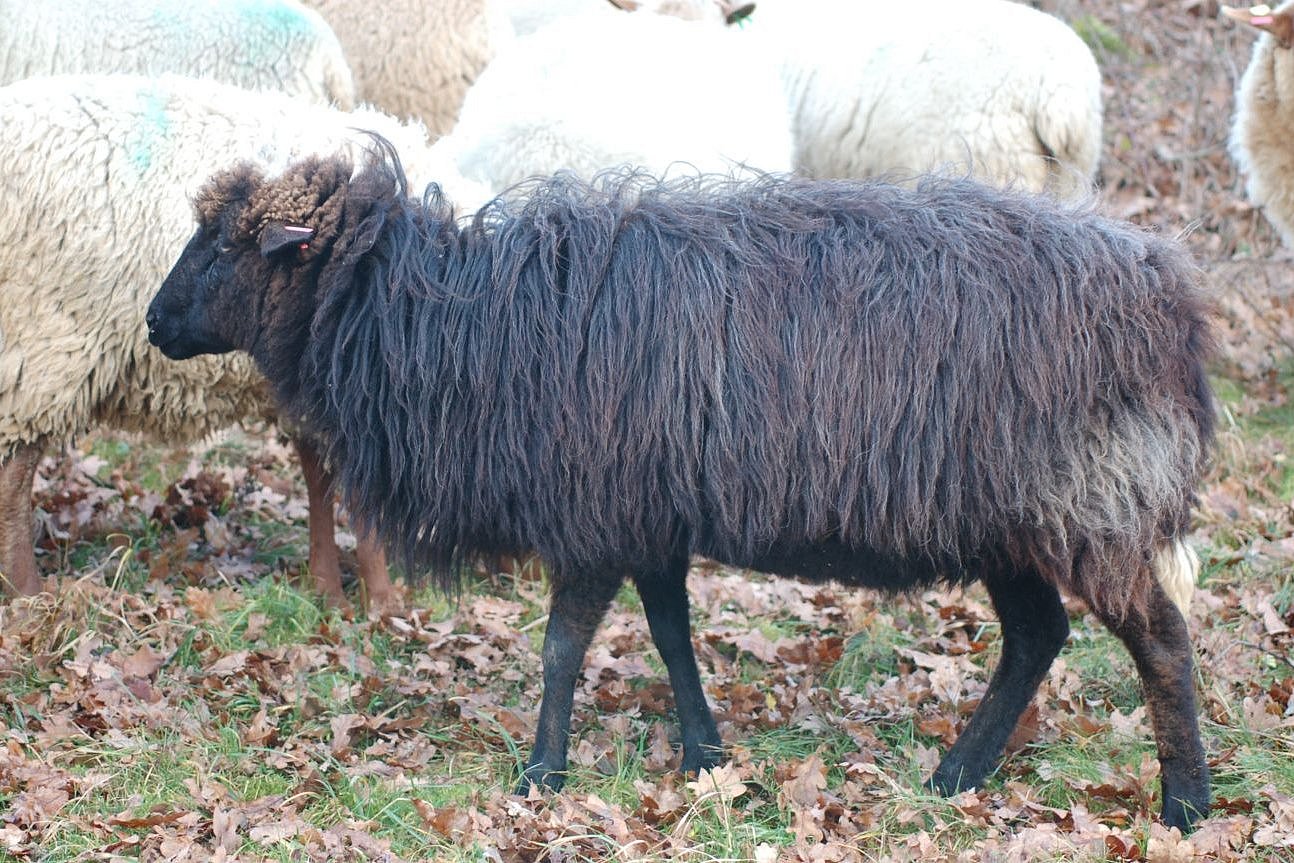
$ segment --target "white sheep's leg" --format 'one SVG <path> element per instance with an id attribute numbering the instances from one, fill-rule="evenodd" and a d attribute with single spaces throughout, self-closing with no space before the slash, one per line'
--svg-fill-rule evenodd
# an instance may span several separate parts
<path id="1" fill-rule="evenodd" d="M 717 766 L 723 759 L 722 743 L 702 687 L 692 644 L 686 581 L 688 558 L 681 555 L 661 570 L 635 575 L 634 582 L 642 600 L 653 641 L 668 669 L 681 731 L 683 751 L 681 769 L 685 774 Z"/>
<path id="2" fill-rule="evenodd" d="M 575 688 L 590 641 L 623 580 L 621 576 L 592 568 L 572 575 L 555 568 L 551 573 L 551 595 L 550 612 L 542 653 L 543 689 L 534 749 L 521 778 L 517 793 L 526 794 L 533 783 L 555 791 L 560 790 L 566 779 L 568 746 Z"/>
<path id="3" fill-rule="evenodd" d="M 28 596 L 39 593 L 45 588 L 36 568 L 33 543 L 33 516 L 31 503 L 32 487 L 35 471 L 41 455 L 41 447 L 24 443 L 17 447 L 9 459 L 0 462 L 0 577 L 3 581 L 5 591 L 11 595 Z"/>
<path id="4" fill-rule="evenodd" d="M 293 441 L 296 447 L 307 487 L 308 501 L 309 549 L 308 563 L 314 587 L 330 606 L 347 608 L 348 604 L 342 588 L 339 552 L 336 543 L 333 502 L 330 479 L 314 446 L 300 437 L 294 436 Z"/>
<path id="5" fill-rule="evenodd" d="M 403 609 L 403 604 L 391 580 L 384 550 L 371 533 L 365 532 L 358 535 L 356 552 L 361 583 L 365 596 L 366 607 L 370 614 L 381 616 L 399 614 Z"/>

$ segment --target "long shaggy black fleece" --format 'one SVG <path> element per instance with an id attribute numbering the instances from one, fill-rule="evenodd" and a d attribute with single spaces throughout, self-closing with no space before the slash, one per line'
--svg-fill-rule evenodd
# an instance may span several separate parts
<path id="1" fill-rule="evenodd" d="M 308 332 L 278 333 L 272 341 L 295 346 L 266 374 L 327 442 L 350 508 L 396 542 L 408 565 L 449 575 L 462 553 L 535 548 L 554 567 L 656 568 L 681 550 L 772 571 L 891 587 L 973 576 L 976 561 L 1008 560 L 1109 608 L 1137 604 L 1155 551 L 1182 532 L 1209 446 L 1213 410 L 1203 367 L 1211 342 L 1195 270 L 1178 247 L 1137 229 L 1039 198 L 1008 194 L 967 181 L 930 180 L 912 191 L 878 183 L 713 179 L 662 184 L 640 176 L 612 173 L 591 185 L 563 176 L 526 187 L 461 226 L 433 191 L 425 201 L 406 200 L 399 166 L 378 160 L 351 177 L 349 165 L 337 170 L 345 201 L 331 252 L 318 268 Z"/>

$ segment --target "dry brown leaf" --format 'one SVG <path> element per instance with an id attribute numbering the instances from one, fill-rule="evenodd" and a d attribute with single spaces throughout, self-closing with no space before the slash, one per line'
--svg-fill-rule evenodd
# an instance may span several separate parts
<path id="1" fill-rule="evenodd" d="M 827 787 L 827 767 L 820 757 L 815 754 L 801 761 L 793 762 L 785 772 L 786 778 L 780 785 L 779 795 L 784 804 L 796 807 L 804 807 L 818 805 L 822 800 L 822 793 Z"/>
<path id="2" fill-rule="evenodd" d="M 246 824 L 246 817 L 238 810 L 218 806 L 213 809 L 212 816 L 212 830 L 217 850 L 232 853 L 237 851 L 241 844 L 239 834 Z"/>
<path id="3" fill-rule="evenodd" d="M 241 732 L 240 736 L 244 746 L 255 747 L 267 747 L 273 745 L 277 738 L 277 728 L 275 723 L 271 720 L 265 707 L 262 706 L 254 716 L 252 720 Z"/>
<path id="4" fill-rule="evenodd" d="M 330 720 L 331 737 L 330 750 L 334 758 L 342 759 L 349 756 L 354 732 L 367 726 L 366 718 L 358 714 L 339 714 Z"/>
<path id="5" fill-rule="evenodd" d="M 697 802 L 715 800 L 725 804 L 730 804 L 748 790 L 741 778 L 739 769 L 730 762 L 713 768 L 701 770 L 696 780 L 686 782 L 686 786 Z"/>
<path id="6" fill-rule="evenodd" d="M 206 667 L 206 673 L 218 676 L 230 676 L 240 673 L 246 668 L 248 660 L 251 654 L 249 650 L 241 650 L 223 656 Z"/>

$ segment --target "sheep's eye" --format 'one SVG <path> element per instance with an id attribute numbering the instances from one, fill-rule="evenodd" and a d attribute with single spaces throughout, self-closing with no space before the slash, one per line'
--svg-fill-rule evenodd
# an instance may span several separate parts
<path id="1" fill-rule="evenodd" d="M 227 254 L 233 250 L 233 245 L 221 243 L 218 247 L 218 252 L 221 254 Z"/>

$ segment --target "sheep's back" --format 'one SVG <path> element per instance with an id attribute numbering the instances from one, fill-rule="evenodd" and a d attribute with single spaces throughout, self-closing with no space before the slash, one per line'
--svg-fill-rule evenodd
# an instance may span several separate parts
<path id="1" fill-rule="evenodd" d="M 660 176 L 672 171 L 726 172 L 741 164 L 763 171 L 788 171 L 791 167 L 791 130 L 774 63 L 760 56 L 751 40 L 717 27 L 661 15 L 611 13 L 565 18 L 509 45 L 496 56 L 469 91 L 451 136 L 458 165 L 466 176 L 499 191 L 526 178 L 566 170 L 587 178 L 600 170 L 626 164 L 643 167 Z"/>
<path id="2" fill-rule="evenodd" d="M 793 113 L 796 170 L 815 177 L 891 177 L 901 181 L 935 169 L 1035 191 L 1052 189 L 1068 196 L 1086 194 L 1095 175 L 1101 147 L 1100 72 L 1089 49 L 1067 25 L 1051 16 L 1008 1 L 923 3 L 920 22 L 913 22 L 910 8 L 894 4 L 774 3 L 757 11 L 753 36 L 782 58 L 783 78 Z"/>
<path id="3" fill-rule="evenodd" d="M 373 321 L 416 321 L 417 331 L 401 337 L 417 358 L 394 386 L 410 405 L 437 405 L 431 413 L 390 423 L 414 436 L 390 447 L 420 469 L 392 470 L 388 499 L 402 501 L 384 524 L 397 537 L 436 524 L 435 542 L 470 548 L 493 543 L 539 549 L 555 565 L 648 565 L 687 548 L 721 560 L 765 566 L 772 556 L 833 544 L 892 559 L 959 560 L 995 551 L 1069 561 L 1077 548 L 1118 547 L 1140 559 L 1141 572 L 1162 540 L 1182 529 L 1211 437 L 1211 408 L 1202 362 L 1210 343 L 1194 269 L 1180 248 L 1132 228 L 1028 196 L 1010 196 L 970 182 L 928 182 L 912 193 L 882 184 L 769 182 L 688 193 L 643 191 L 639 204 L 577 203 L 558 180 L 538 188 L 521 216 L 469 230 L 463 255 L 476 277 L 488 272 L 492 288 L 465 276 L 446 285 L 447 298 L 422 316 L 403 306 L 382 310 Z M 1104 560 L 1098 578 L 1128 574 Z"/>
<path id="4" fill-rule="evenodd" d="M 273 89 L 348 109 L 355 105 L 354 85 L 339 42 L 324 20 L 295 0 L 271 0 L 259 3 L 189 0 L 183 3 L 127 0 L 0 0 L 0 84 L 43 75 L 94 73 L 157 75 L 171 73 L 210 79 L 251 89 Z"/>
<path id="5" fill-rule="evenodd" d="M 319 11 L 337 33 L 354 76 L 358 98 L 392 115 L 420 120 L 434 136 L 445 135 L 453 125 L 467 89 L 493 55 L 499 43 L 510 35 L 506 22 L 487 0 L 398 0 L 378 9 L 368 0 L 305 0 L 306 4 Z"/>

